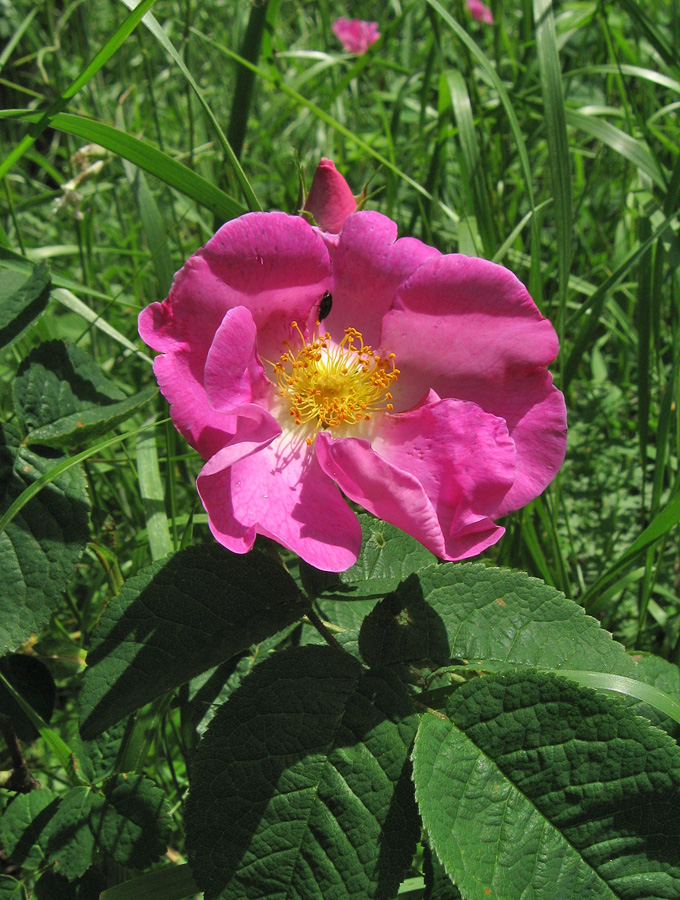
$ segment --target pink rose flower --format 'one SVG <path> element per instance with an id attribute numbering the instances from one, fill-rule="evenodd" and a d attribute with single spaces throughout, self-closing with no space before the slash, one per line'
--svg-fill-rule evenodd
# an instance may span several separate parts
<path id="1" fill-rule="evenodd" d="M 342 44 L 344 49 L 350 53 L 361 54 L 365 53 L 369 46 L 376 42 L 380 37 L 378 30 L 378 23 L 349 18 L 339 17 L 332 26 L 332 30 Z"/>
<path id="2" fill-rule="evenodd" d="M 551 481 L 563 461 L 566 442 L 565 404 L 547 369 L 559 350 L 556 334 L 516 277 L 508 270 L 489 261 L 441 252 L 413 238 L 397 238 L 397 224 L 375 211 L 348 214 L 339 235 L 311 226 L 304 218 L 281 213 L 249 213 L 226 223 L 177 273 L 168 298 L 141 311 L 139 334 L 158 353 L 153 368 L 177 428 L 206 461 L 196 481 L 214 538 L 237 554 L 249 551 L 257 533 L 273 538 L 319 569 L 342 572 L 356 561 L 361 547 L 361 528 L 343 495 L 408 533 L 444 560 L 467 559 L 498 541 L 504 530 L 495 520 L 535 499 Z M 344 201 L 330 191 L 317 219 L 337 224 Z"/>
<path id="3" fill-rule="evenodd" d="M 475 19 L 489 25 L 493 25 L 494 22 L 491 10 L 480 0 L 466 0 L 468 10 Z"/>

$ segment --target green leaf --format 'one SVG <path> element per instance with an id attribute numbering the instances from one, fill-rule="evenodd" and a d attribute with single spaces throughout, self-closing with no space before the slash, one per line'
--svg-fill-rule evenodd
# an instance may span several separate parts
<path id="1" fill-rule="evenodd" d="M 677 810 L 680 799 L 680 749 L 663 731 L 656 729 L 616 701 L 552 675 L 524 672 L 473 679 L 454 693 L 447 706 L 448 719 L 426 714 L 421 721 L 413 752 L 416 793 L 429 838 L 437 854 L 467 900 L 513 900 L 530 896 L 536 900 L 572 897 L 608 900 L 678 896 L 680 889 L 680 845 L 678 841 Z"/>
<path id="2" fill-rule="evenodd" d="M 17 794 L 8 805 L 0 818 L 0 842 L 5 852 L 12 860 L 14 864 L 29 870 L 37 869 L 45 863 L 47 855 L 47 840 L 50 822 L 58 808 L 59 798 L 50 790 L 44 788 L 23 794 Z"/>
<path id="3" fill-rule="evenodd" d="M 242 897 L 295 898 L 302 900 L 392 900 L 412 858 L 420 828 L 413 801 L 408 756 L 417 720 L 404 687 L 386 673 L 366 673 L 356 660 L 329 647 L 309 646 L 278 653 L 258 666 L 214 717 L 196 753 L 186 814 L 187 838 L 194 877 L 208 900 Z"/>
<path id="4" fill-rule="evenodd" d="M 335 636 L 345 649 L 360 659 L 357 643 L 358 632 L 365 618 L 375 606 L 378 600 L 394 589 L 406 576 L 431 564 L 436 558 L 417 541 L 397 528 L 381 521 L 368 514 L 359 514 L 358 518 L 362 527 L 362 551 L 353 568 L 338 574 L 319 571 L 300 561 L 301 584 L 310 596 L 319 598 L 316 605 L 322 620 L 344 631 Z M 299 643 L 324 643 L 323 639 L 313 626 L 304 625 Z"/>
<path id="5" fill-rule="evenodd" d="M 94 807 L 103 803 L 102 797 L 87 786 L 79 786 L 69 791 L 61 800 L 58 808 L 50 823 L 48 831 L 48 859 L 57 866 L 59 873 L 71 881 L 82 876 L 92 863 L 95 846 L 95 838 L 89 825 L 88 819 Z"/>
<path id="6" fill-rule="evenodd" d="M 94 900 L 99 897 L 101 892 L 106 885 L 102 875 L 96 868 L 92 867 L 86 871 L 82 877 L 75 882 L 70 882 L 64 877 L 56 873 L 53 869 L 49 869 L 42 874 L 36 884 L 33 896 L 36 900 Z"/>
<path id="7" fill-rule="evenodd" d="M 127 774 L 117 776 L 105 782 L 103 790 L 106 803 L 95 808 L 90 823 L 99 847 L 108 853 L 123 866 L 134 868 L 144 868 L 157 860 L 166 851 L 169 832 L 169 816 L 165 805 L 164 792 L 144 776 Z"/>
<path id="8" fill-rule="evenodd" d="M 89 356 L 79 348 L 61 341 L 50 341 L 37 346 L 23 361 L 12 386 L 17 414 L 28 434 L 27 443 L 55 447 L 72 446 L 108 433 L 149 401 L 156 393 L 156 386 L 149 386 L 132 397 L 127 397 L 114 383 L 107 379 Z"/>
<path id="9" fill-rule="evenodd" d="M 301 628 L 296 622 L 271 637 L 252 647 L 243 655 L 234 657 L 230 660 L 192 680 L 188 686 L 188 702 L 183 706 L 183 710 L 194 725 L 198 735 L 202 736 L 219 708 L 238 687 L 244 678 L 279 646 L 284 644 L 293 631 Z M 320 637 L 316 631 L 309 626 L 303 626 L 306 630 L 313 631 Z"/>
<path id="10" fill-rule="evenodd" d="M 362 549 L 358 561 L 348 570 L 339 574 L 320 572 L 302 562 L 300 567 L 303 586 L 310 595 L 319 598 L 319 607 L 322 617 L 331 622 L 349 630 L 360 626 L 365 616 L 375 605 L 376 601 L 395 589 L 402 580 L 412 573 L 432 564 L 436 558 L 413 538 L 393 526 L 383 522 L 368 514 L 360 514 L 358 518 L 362 527 Z"/>
<path id="11" fill-rule="evenodd" d="M 63 591 L 72 577 L 74 567 L 84 548 L 89 536 L 88 521 L 89 504 L 84 474 L 79 466 L 74 466 L 57 477 L 23 507 L 0 534 L 0 584 L 4 585 L 0 597 L 0 653 L 12 651 L 47 623 L 60 602 Z M 13 426 L 0 426 L 0 516 L 5 513 L 16 499 L 40 476 L 47 472 L 61 460 L 45 458 L 20 445 L 19 438 Z"/>
<path id="12" fill-rule="evenodd" d="M 56 689 L 54 681 L 47 667 L 38 659 L 22 654 L 12 654 L 0 659 L 0 672 L 46 722 L 49 722 L 55 705 Z M 12 721 L 15 732 L 22 741 L 34 741 L 38 736 L 38 732 L 11 695 L 0 681 L 0 715 L 8 716 Z"/>
<path id="13" fill-rule="evenodd" d="M 41 263 L 33 267 L 31 275 L 26 278 L 22 273 L 4 266 L 0 267 L 0 348 L 10 344 L 41 315 L 48 303 L 51 289 L 50 273 L 45 263 Z"/>
<path id="14" fill-rule="evenodd" d="M 167 866 L 137 878 L 109 888 L 101 893 L 100 900 L 184 900 L 199 893 L 188 864 L 174 866 Z"/>
<path id="15" fill-rule="evenodd" d="M 636 667 L 636 678 L 664 693 L 668 697 L 673 698 L 676 702 L 680 702 L 680 669 L 677 665 L 651 653 L 635 653 L 633 657 Z M 637 713 L 650 719 L 652 723 L 663 728 L 676 738 L 680 735 L 680 730 L 675 719 L 659 712 L 657 708 L 646 703 L 631 699 L 631 705 Z"/>
<path id="16" fill-rule="evenodd" d="M 35 429 L 28 434 L 26 441 L 30 444 L 61 448 L 75 446 L 108 434 L 114 429 L 148 404 L 158 393 L 156 385 L 149 385 L 132 396 L 120 402 L 98 406 L 91 406 L 71 415 L 65 416 L 50 424 Z"/>
<path id="17" fill-rule="evenodd" d="M 426 844 L 423 854 L 423 870 L 425 878 L 425 892 L 423 900 L 461 900 L 461 895 L 434 852 Z"/>
<path id="18" fill-rule="evenodd" d="M 50 822 L 48 848 L 50 861 L 57 865 L 59 873 L 71 880 L 81 877 L 92 862 L 95 850 L 104 851 L 120 864 L 134 868 L 142 868 L 155 862 L 166 849 L 169 820 L 162 791 L 142 775 L 119 775 L 103 784 L 103 794 L 85 786 L 74 788 L 64 796 L 56 813 Z"/>
<path id="19" fill-rule="evenodd" d="M 0 875 L 0 900 L 25 900 L 26 896 L 25 890 L 22 883 L 11 877 L 6 875 Z"/>
<path id="20" fill-rule="evenodd" d="M 360 635 L 360 650 L 369 664 L 386 664 L 430 659 L 445 666 L 451 659 L 492 661 L 547 669 L 592 670 L 635 678 L 635 663 L 595 620 L 586 616 L 582 608 L 555 589 L 523 573 L 475 564 L 450 564 L 430 567 L 408 578 L 396 591 L 377 606 L 365 622 Z"/>
<path id="21" fill-rule="evenodd" d="M 257 551 L 240 557 L 217 545 L 190 548 L 147 567 L 126 583 L 104 612 L 90 652 L 81 695 L 82 724 L 81 731 L 84 738 L 92 737 L 142 705 L 275 633 L 304 615 L 306 607 L 293 580 L 277 562 Z"/>

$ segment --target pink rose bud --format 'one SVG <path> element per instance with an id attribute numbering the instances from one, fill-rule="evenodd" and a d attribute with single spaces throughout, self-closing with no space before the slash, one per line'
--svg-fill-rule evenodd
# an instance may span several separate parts
<path id="1" fill-rule="evenodd" d="M 348 216 L 356 211 L 357 204 L 349 186 L 330 159 L 322 158 L 316 170 L 304 209 L 311 213 L 316 223 L 323 231 L 337 234 L 341 231 Z"/>
<path id="2" fill-rule="evenodd" d="M 332 27 L 333 32 L 342 44 L 344 49 L 350 53 L 361 54 L 365 53 L 369 46 L 379 40 L 378 23 L 354 19 L 348 19 L 341 17 L 335 21 Z"/>

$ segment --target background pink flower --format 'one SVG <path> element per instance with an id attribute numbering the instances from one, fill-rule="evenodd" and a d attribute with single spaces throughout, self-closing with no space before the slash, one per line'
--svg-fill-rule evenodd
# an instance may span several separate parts
<path id="1" fill-rule="evenodd" d="M 365 53 L 369 46 L 379 40 L 378 23 L 355 19 L 348 19 L 340 16 L 332 26 L 332 30 L 342 44 L 344 49 L 350 53 L 361 54 Z"/>
<path id="2" fill-rule="evenodd" d="M 492 25 L 494 22 L 493 16 L 491 10 L 480 0 L 466 0 L 467 7 L 473 18 L 486 24 Z"/>
<path id="3" fill-rule="evenodd" d="M 153 367 L 177 428 L 206 461 L 196 483 L 216 539 L 235 552 L 249 551 L 257 533 L 273 538 L 318 568 L 340 572 L 354 563 L 361 547 L 361 529 L 344 496 L 410 534 L 443 559 L 464 559 L 494 544 L 504 532 L 495 519 L 526 504 L 547 486 L 563 461 L 566 441 L 565 403 L 546 368 L 558 351 L 552 324 L 542 317 L 522 284 L 507 269 L 484 260 L 440 252 L 412 238 L 397 239 L 397 224 L 374 211 L 346 215 L 339 234 L 325 232 L 299 217 L 276 213 L 250 213 L 227 223 L 182 267 L 165 302 L 152 304 L 139 315 L 140 335 L 159 354 Z M 319 211 L 321 220 L 342 218 L 342 198 L 332 190 Z"/>

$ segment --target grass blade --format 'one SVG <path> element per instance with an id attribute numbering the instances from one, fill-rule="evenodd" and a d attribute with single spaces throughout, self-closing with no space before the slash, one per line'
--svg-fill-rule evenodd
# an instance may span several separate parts
<path id="1" fill-rule="evenodd" d="M 154 430 L 140 432 L 136 442 L 137 468 L 141 495 L 144 508 L 151 555 L 154 561 L 165 557 L 172 552 L 173 548 L 165 506 L 165 494 L 161 478 L 155 435 Z"/>
<path id="2" fill-rule="evenodd" d="M 551 0 L 534 0 L 533 7 L 536 36 L 536 45 L 540 71 L 546 134 L 554 200 L 560 308 L 558 322 L 558 331 L 561 343 L 564 335 L 564 318 L 572 253 L 573 212 L 571 190 L 571 169 L 566 124 L 562 76 L 557 47 L 557 40 Z"/>
<path id="3" fill-rule="evenodd" d="M 611 581 L 629 565 L 643 552 L 666 534 L 680 522 L 680 494 L 676 494 L 673 498 L 631 545 L 600 577 L 580 598 L 581 603 L 588 610 L 597 594 L 609 585 Z"/>
<path id="4" fill-rule="evenodd" d="M 35 142 L 40 135 L 50 124 L 53 117 L 64 108 L 67 104 L 82 88 L 106 63 L 138 25 L 145 13 L 152 8 L 157 0 L 141 0 L 125 20 L 97 53 L 93 59 L 67 89 L 39 118 L 35 125 L 11 152 L 0 165 L 0 180 L 5 177 L 13 166 Z"/>
<path id="5" fill-rule="evenodd" d="M 253 70 L 243 66 L 238 66 L 236 72 L 236 82 L 231 101 L 231 113 L 227 134 L 227 138 L 237 158 L 240 158 L 245 138 L 255 77 Z M 251 62 L 257 64 L 266 28 L 272 30 L 281 0 L 265 0 L 264 4 L 252 4 L 245 36 L 239 54 Z"/>
<path id="6" fill-rule="evenodd" d="M 247 210 L 231 197 L 181 163 L 151 145 L 107 124 L 73 114 L 59 113 L 48 122 L 50 127 L 100 145 L 157 177 L 168 185 L 194 200 L 225 220 L 241 215 Z M 19 118 L 29 121 L 36 121 L 39 116 L 20 111 L 0 111 L 0 118 Z"/>
<path id="7" fill-rule="evenodd" d="M 569 124 L 585 132 L 605 144 L 635 165 L 640 171 L 645 173 L 653 182 L 665 192 L 666 188 L 666 179 L 662 171 L 645 143 L 639 139 L 634 138 L 607 122 L 593 116 L 588 116 L 570 109 L 566 114 L 566 119 Z"/>
<path id="8" fill-rule="evenodd" d="M 475 129 L 470 100 L 462 74 L 457 71 L 448 71 L 441 77 L 440 90 L 448 90 L 450 101 L 458 128 L 458 134 L 461 151 L 462 168 L 470 191 L 472 206 L 482 240 L 485 255 L 490 258 L 494 255 L 498 244 L 495 232 L 487 186 L 484 176 L 484 170 Z"/>
<path id="9" fill-rule="evenodd" d="M 194 91 L 219 139 L 221 146 L 241 188 L 249 210 L 261 210 L 261 207 L 235 153 L 206 100 L 200 88 L 177 51 L 154 16 L 150 13 L 143 17 L 143 23 L 149 30 L 176 64 Z M 122 0 L 128 7 L 132 6 L 134 0 Z"/>

